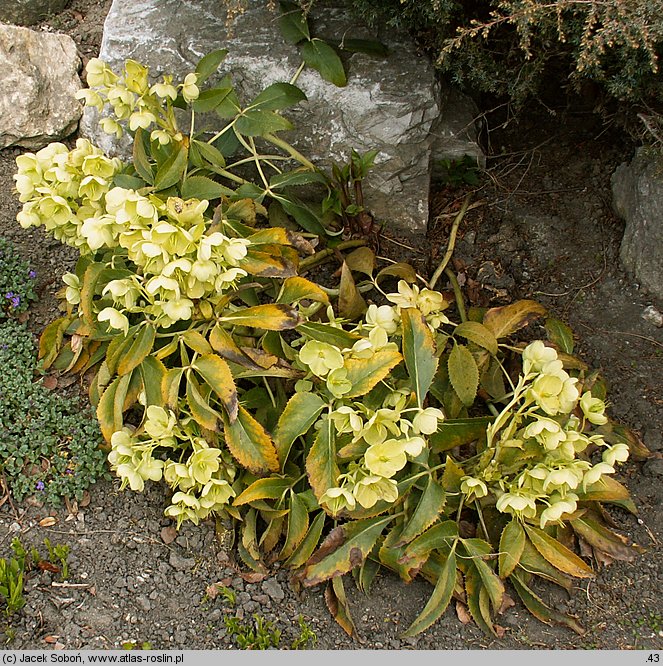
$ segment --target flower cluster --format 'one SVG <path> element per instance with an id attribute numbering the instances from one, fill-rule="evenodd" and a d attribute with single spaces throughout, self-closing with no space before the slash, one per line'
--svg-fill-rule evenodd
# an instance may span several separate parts
<path id="1" fill-rule="evenodd" d="M 112 187 L 113 177 L 124 167 L 119 159 L 107 157 L 86 139 L 78 139 L 75 148 L 70 151 L 63 143 L 52 143 L 35 153 L 26 153 L 16 158 L 18 172 L 14 177 L 20 200 L 24 205 L 16 217 L 22 228 L 42 226 L 61 242 L 74 246 L 83 254 L 91 254 L 96 248 L 88 243 L 89 229 L 96 227 L 107 215 L 105 196 Z"/>
<path id="2" fill-rule="evenodd" d="M 555 350 L 536 340 L 523 351 L 523 374 L 509 403 L 488 429 L 488 448 L 494 453 L 488 462 L 483 456 L 481 467 L 462 480 L 461 490 L 468 500 L 479 499 L 492 494 L 496 497 L 496 508 L 501 512 L 528 519 L 538 519 L 541 527 L 576 512 L 579 495 L 606 475 L 615 473 L 615 464 L 627 460 L 629 453 L 627 445 L 622 443 L 608 445 L 602 436 L 592 430 L 592 426 L 606 424 L 605 403 L 587 391 L 580 395 L 576 379 L 569 376 Z M 601 461 L 593 464 L 583 455 L 591 446 L 602 450 Z"/>
<path id="3" fill-rule="evenodd" d="M 144 422 L 139 430 L 134 431 L 127 427 L 114 433 L 111 439 L 111 451 L 108 456 L 111 467 L 122 480 L 122 487 L 128 486 L 135 491 L 143 491 L 146 480 L 158 481 L 163 478 L 174 492 L 170 505 L 165 509 L 165 514 L 176 519 L 178 528 L 185 519 L 197 524 L 214 512 L 222 510 L 236 494 L 231 485 L 235 475 L 235 469 L 221 449 L 213 447 L 200 435 L 198 427 L 193 420 L 178 419 L 173 411 L 153 405 L 146 408 Z"/>

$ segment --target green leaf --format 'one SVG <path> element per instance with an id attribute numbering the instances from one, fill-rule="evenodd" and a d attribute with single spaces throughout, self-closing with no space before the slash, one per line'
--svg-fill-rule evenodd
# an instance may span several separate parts
<path id="1" fill-rule="evenodd" d="M 188 158 L 188 150 L 184 143 L 178 143 L 174 142 L 169 144 L 170 154 L 157 171 L 154 181 L 155 190 L 160 191 L 168 188 L 176 184 L 180 179 L 186 170 Z"/>
<path id="2" fill-rule="evenodd" d="M 518 595 L 527 609 L 539 620 L 547 624 L 557 623 L 570 628 L 578 634 L 583 635 L 585 631 L 576 619 L 552 609 L 545 605 L 541 599 L 525 584 L 524 579 L 520 573 L 515 573 L 510 579 Z"/>
<path id="3" fill-rule="evenodd" d="M 64 337 L 64 334 L 70 323 L 69 317 L 63 317 L 55 320 L 48 324 L 44 329 L 39 340 L 39 352 L 38 356 L 42 363 L 44 369 L 48 369 L 52 364 L 60 351 Z"/>
<path id="4" fill-rule="evenodd" d="M 549 340 L 555 344 L 560 350 L 568 354 L 573 354 L 574 344 L 573 332 L 569 326 L 557 318 L 549 317 L 545 321 L 545 327 Z"/>
<path id="5" fill-rule="evenodd" d="M 373 548 L 384 528 L 393 520 L 393 516 L 382 517 L 349 522 L 333 529 L 321 545 L 317 552 L 311 557 L 302 574 L 302 585 L 309 587 L 351 571 L 355 567 L 361 565 L 368 554 Z"/>
<path id="6" fill-rule="evenodd" d="M 294 569 L 301 567 L 307 562 L 317 546 L 321 536 L 326 519 L 326 515 L 324 511 L 319 511 L 308 530 L 304 538 L 291 556 L 285 561 L 284 566 Z"/>
<path id="7" fill-rule="evenodd" d="M 173 368 L 168 370 L 162 379 L 161 389 L 163 402 L 174 410 L 177 406 L 181 381 L 184 372 L 184 368 Z"/>
<path id="8" fill-rule="evenodd" d="M 540 304 L 534 301 L 528 300 L 521 300 L 509 305 L 490 309 L 485 313 L 483 322 L 484 326 L 490 330 L 497 339 L 505 337 L 522 328 L 530 323 L 537 318 L 546 314 L 546 309 Z"/>
<path id="9" fill-rule="evenodd" d="M 318 285 L 302 277 L 295 276 L 286 279 L 284 283 L 280 294 L 277 300 L 277 303 L 293 304 L 301 300 L 306 299 L 323 303 L 329 306 L 329 297 Z"/>
<path id="10" fill-rule="evenodd" d="M 236 364 L 255 370 L 261 369 L 256 363 L 239 348 L 228 331 L 223 328 L 217 323 L 213 328 L 209 336 L 209 342 L 213 349 L 223 358 Z"/>
<path id="11" fill-rule="evenodd" d="M 452 520 L 448 520 L 435 524 L 408 544 L 399 560 L 400 564 L 406 566 L 411 570 L 419 570 L 429 557 L 432 551 L 440 551 L 444 554 L 450 553 L 454 543 L 458 540 L 459 533 L 457 523 Z"/>
<path id="12" fill-rule="evenodd" d="M 496 355 L 498 350 L 498 343 L 496 338 L 493 334 L 487 327 L 480 323 L 472 321 L 467 321 L 458 325 L 454 330 L 454 336 L 459 335 L 489 351 L 489 354 Z"/>
<path id="13" fill-rule="evenodd" d="M 221 168 L 226 166 L 224 155 L 216 147 L 209 143 L 201 141 L 195 140 L 192 142 L 203 158 L 212 165 Z"/>
<path id="14" fill-rule="evenodd" d="M 318 501 L 330 487 L 335 487 L 340 471 L 336 459 L 336 431 L 333 422 L 329 417 L 322 418 L 322 424 L 317 436 L 307 456 L 305 465 L 311 487 Z"/>
<path id="15" fill-rule="evenodd" d="M 363 315 L 367 308 L 366 302 L 357 288 L 354 280 L 345 260 L 341 269 L 341 277 L 339 290 L 338 307 L 339 314 L 346 319 L 350 321 L 354 320 Z"/>
<path id="16" fill-rule="evenodd" d="M 490 545 L 480 539 L 469 538 L 461 540 L 464 547 L 471 561 L 471 565 L 475 567 L 487 592 L 492 604 L 494 612 L 497 613 L 501 607 L 505 590 L 503 583 L 484 559 L 486 550 L 492 550 Z"/>
<path id="17" fill-rule="evenodd" d="M 325 42 L 317 38 L 313 38 L 302 45 L 301 50 L 302 56 L 307 65 L 319 72 L 322 78 L 340 87 L 344 87 L 347 83 L 346 75 L 343 64 L 335 50 Z"/>
<path id="18" fill-rule="evenodd" d="M 147 356 L 140 365 L 140 368 L 146 401 L 146 406 L 154 405 L 163 406 L 164 402 L 161 389 L 163 380 L 167 371 L 163 363 L 153 356 Z"/>
<path id="19" fill-rule="evenodd" d="M 199 97 L 192 102 L 193 109 L 197 112 L 206 113 L 214 110 L 218 107 L 234 92 L 232 87 L 228 84 L 224 85 L 222 81 L 221 85 L 200 92 Z M 198 148 L 201 142 L 194 141 L 194 145 Z"/>
<path id="20" fill-rule="evenodd" d="M 102 434 L 105 440 L 109 442 L 113 433 L 120 430 L 123 425 L 123 409 L 131 379 L 132 374 L 127 374 L 115 379 L 105 390 L 101 396 L 96 412 Z"/>
<path id="21" fill-rule="evenodd" d="M 138 190 L 146 186 L 146 182 L 141 178 L 122 173 L 114 175 L 112 182 L 115 187 L 119 187 L 125 189 L 129 189 Z"/>
<path id="22" fill-rule="evenodd" d="M 117 375 L 123 375 L 132 372 L 135 368 L 139 366 L 152 350 L 156 336 L 156 330 L 154 326 L 148 323 L 147 325 L 141 326 L 138 333 L 129 348 L 125 350 L 117 365 Z"/>
<path id="23" fill-rule="evenodd" d="M 376 256 L 372 249 L 368 247 L 358 247 L 348 255 L 345 258 L 345 262 L 350 270 L 363 273 L 371 277 L 374 271 L 376 264 Z"/>
<path id="24" fill-rule="evenodd" d="M 517 574 L 523 571 L 528 575 L 535 575 L 552 582 L 567 590 L 570 593 L 573 587 L 573 580 L 553 566 L 544 558 L 541 555 L 532 544 L 530 540 L 526 539 L 523 550 L 516 570 Z"/>
<path id="25" fill-rule="evenodd" d="M 191 176 L 186 178 L 181 189 L 182 198 L 187 199 L 195 199 L 211 201 L 226 196 L 230 196 L 233 191 L 205 176 Z"/>
<path id="26" fill-rule="evenodd" d="M 597 550 L 607 554 L 610 558 L 623 561 L 632 561 L 636 558 L 638 551 L 633 546 L 629 546 L 625 538 L 613 532 L 597 521 L 583 515 L 581 518 L 577 518 L 570 522 L 572 529 L 590 545 Z"/>
<path id="27" fill-rule="evenodd" d="M 594 577 L 594 572 L 582 559 L 551 536 L 544 531 L 531 526 L 525 525 L 525 529 L 532 543 L 541 555 L 551 564 L 559 570 L 569 575 L 580 578 L 587 578 Z"/>
<path id="28" fill-rule="evenodd" d="M 414 308 L 403 308 L 401 313 L 403 333 L 402 342 L 405 363 L 416 393 L 419 409 L 423 408 L 423 404 L 436 372 L 438 363 L 438 359 L 435 353 L 435 345 L 432 335 L 424 318 L 420 311 Z"/>
<path id="29" fill-rule="evenodd" d="M 293 329 L 299 325 L 301 321 L 300 317 L 297 311 L 291 306 L 283 304 L 267 304 L 243 309 L 225 314 L 218 320 L 228 322 L 238 326 L 245 326 L 267 330 L 273 330 L 277 331 Z"/>
<path id="30" fill-rule="evenodd" d="M 220 65 L 225 59 L 228 53 L 228 49 L 217 49 L 207 54 L 197 63 L 195 71 L 198 75 L 197 83 L 199 84 L 205 81 L 210 76 L 215 73 Z"/>
<path id="31" fill-rule="evenodd" d="M 93 310 L 93 301 L 99 277 L 106 267 L 105 263 L 96 262 L 90 264 L 86 269 L 81 282 L 80 298 L 79 309 L 83 314 L 85 321 L 92 326 L 97 326 L 96 314 Z"/>
<path id="32" fill-rule="evenodd" d="M 142 128 L 138 128 L 135 133 L 132 152 L 133 156 L 133 164 L 139 176 L 147 183 L 151 185 L 154 183 L 154 172 L 146 151 L 147 133 Z M 122 186 L 118 183 L 115 184 Z"/>
<path id="33" fill-rule="evenodd" d="M 394 349 L 386 349 L 375 352 L 370 358 L 364 359 L 347 359 L 344 366 L 347 371 L 347 380 L 352 383 L 352 388 L 344 397 L 351 398 L 361 396 L 367 393 L 390 373 L 391 369 L 400 363 L 402 359 L 401 353 Z"/>
<path id="34" fill-rule="evenodd" d="M 493 421 L 493 417 L 473 417 L 475 418 L 445 420 L 439 423 L 437 432 L 430 435 L 428 440 L 431 450 L 438 452 L 443 452 L 481 439 L 485 437 L 487 426 Z"/>
<path id="35" fill-rule="evenodd" d="M 221 414 L 210 406 L 209 402 L 203 396 L 199 386 L 190 372 L 188 372 L 186 382 L 186 397 L 188 406 L 194 419 L 198 424 L 207 429 L 213 431 L 218 430 L 218 422 L 221 418 Z"/>
<path id="36" fill-rule="evenodd" d="M 212 353 L 212 347 L 205 337 L 198 331 L 194 329 L 189 329 L 180 334 L 180 339 L 192 350 L 200 354 L 208 354 Z"/>
<path id="37" fill-rule="evenodd" d="M 392 277 L 404 280 L 409 283 L 415 283 L 417 280 L 417 275 L 415 269 L 410 264 L 401 262 L 387 266 L 379 271 L 376 277 L 376 283 L 388 277 Z"/>
<path id="38" fill-rule="evenodd" d="M 397 546 L 407 544 L 420 535 L 436 522 L 446 503 L 446 494 L 443 488 L 430 476 L 413 514 L 405 526 L 396 545 Z"/>
<path id="39" fill-rule="evenodd" d="M 475 359 L 467 347 L 463 345 L 454 344 L 448 359 L 448 366 L 449 378 L 454 390 L 464 405 L 468 407 L 473 404 L 476 397 L 479 383 L 479 372 Z"/>
<path id="40" fill-rule="evenodd" d="M 327 185 L 327 178 L 320 172 L 301 167 L 295 170 L 281 173 L 273 176 L 270 180 L 270 190 L 278 190 L 287 187 L 314 184 Z"/>
<path id="41" fill-rule="evenodd" d="M 221 401 L 229 417 L 231 424 L 237 418 L 239 406 L 238 403 L 238 396 L 232 374 L 227 364 L 220 356 L 213 354 L 207 354 L 196 359 L 192 366 L 201 376 L 218 397 Z"/>
<path id="42" fill-rule="evenodd" d="M 262 478 L 255 481 L 250 485 L 237 497 L 233 501 L 233 506 L 240 506 L 257 500 L 266 499 L 280 499 L 293 484 L 294 480 L 291 478 L 269 477 L 271 478 Z"/>
<path id="43" fill-rule="evenodd" d="M 306 434 L 316 421 L 326 406 L 323 400 L 316 393 L 295 393 L 288 402 L 279 419 L 274 435 L 274 441 L 281 466 L 285 465 L 292 443 L 300 436 Z"/>
<path id="44" fill-rule="evenodd" d="M 275 111 L 279 111 L 293 106 L 307 99 L 305 93 L 299 88 L 293 84 L 282 82 L 277 82 L 270 85 L 258 94 L 256 98 L 249 104 L 247 108 L 252 110 L 257 109 Z"/>
<path id="45" fill-rule="evenodd" d="M 436 583 L 432 594 L 423 610 L 406 631 L 403 636 L 414 636 L 420 633 L 429 627 L 438 620 L 448 607 L 451 600 L 456 583 L 456 575 L 457 565 L 455 553 L 452 551 L 446 559 Z"/>
<path id="46" fill-rule="evenodd" d="M 293 217 L 299 226 L 309 232 L 324 237 L 328 235 L 326 230 L 319 218 L 311 209 L 301 202 L 293 201 L 292 198 L 287 199 L 279 195 L 277 199 L 287 214 Z"/>
<path id="47" fill-rule="evenodd" d="M 506 579 L 514 571 L 520 560 L 525 545 L 526 537 L 525 533 L 520 522 L 514 518 L 506 526 L 502 532 L 499 544 L 499 549 L 498 568 L 500 577 Z"/>
<path id="48" fill-rule="evenodd" d="M 235 121 L 235 129 L 240 135 L 252 137 L 255 136 L 262 136 L 284 130 L 290 130 L 294 127 L 291 122 L 282 116 L 272 111 L 256 109 L 252 110 L 242 111 Z"/>
<path id="49" fill-rule="evenodd" d="M 356 53 L 362 53 L 370 56 L 379 57 L 385 57 L 389 55 L 389 50 L 387 46 L 380 41 L 369 39 L 363 39 L 352 38 L 348 39 L 343 39 L 343 41 L 335 45 L 346 51 Z"/>
<path id="50" fill-rule="evenodd" d="M 284 38 L 288 43 L 297 44 L 302 41 L 310 39 L 310 34 L 305 14 L 296 3 L 280 1 L 281 15 L 279 18 L 279 27 Z"/>
<path id="51" fill-rule="evenodd" d="M 243 407 L 239 406 L 237 419 L 232 424 L 227 415 L 223 415 L 224 420 L 225 438 L 228 448 L 233 456 L 241 465 L 257 475 L 265 474 L 279 471 L 279 464 L 276 449 L 273 442 L 265 430 Z"/>
<path id="52" fill-rule="evenodd" d="M 290 495 L 290 508 L 288 516 L 287 528 L 285 542 L 279 556 L 281 560 L 289 558 L 303 541 L 306 535 L 309 525 L 308 510 L 306 504 L 300 495 L 291 490 Z"/>
<path id="53" fill-rule="evenodd" d="M 307 321 L 298 325 L 295 330 L 307 337 L 318 341 L 327 343 L 335 346 L 342 350 L 351 348 L 361 337 L 353 333 L 348 332 L 342 329 L 323 323 Z"/>
<path id="54" fill-rule="evenodd" d="M 496 634 L 490 614 L 490 602 L 487 589 L 484 587 L 483 582 L 476 567 L 469 567 L 465 577 L 465 581 L 466 601 L 471 615 L 478 627 L 487 634 L 495 636 Z"/>
<path id="55" fill-rule="evenodd" d="M 351 616 L 349 602 L 348 604 L 342 577 L 334 577 L 328 584 L 325 590 L 325 601 L 329 611 L 335 620 L 349 636 L 356 638 L 357 634 L 355 626 Z"/>

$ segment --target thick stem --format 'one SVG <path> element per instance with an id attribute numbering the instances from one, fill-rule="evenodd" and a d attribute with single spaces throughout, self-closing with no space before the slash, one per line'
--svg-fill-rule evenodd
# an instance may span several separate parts
<path id="1" fill-rule="evenodd" d="M 454 251 L 457 231 L 460 224 L 468 208 L 471 196 L 470 193 L 465 199 L 461 208 L 452 225 L 447 250 L 440 264 L 432 276 L 429 284 L 431 289 L 434 289 L 436 283 L 446 267 Z"/>

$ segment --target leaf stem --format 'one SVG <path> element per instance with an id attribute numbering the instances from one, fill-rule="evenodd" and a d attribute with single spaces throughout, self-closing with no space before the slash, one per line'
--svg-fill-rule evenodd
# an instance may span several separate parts
<path id="1" fill-rule="evenodd" d="M 435 271 L 429 283 L 430 288 L 434 289 L 436 283 L 446 267 L 453 253 L 455 246 L 456 235 L 460 224 L 468 208 L 472 194 L 468 194 L 466 197 L 458 214 L 454 220 L 450 233 L 447 250 L 440 264 Z"/>

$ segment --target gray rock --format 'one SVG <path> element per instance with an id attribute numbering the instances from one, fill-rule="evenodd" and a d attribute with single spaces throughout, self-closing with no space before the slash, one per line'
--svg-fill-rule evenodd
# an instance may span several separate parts
<path id="1" fill-rule="evenodd" d="M 316 71 L 306 68 L 296 82 L 309 99 L 286 113 L 297 129 L 282 135 L 319 166 L 329 167 L 331 161 L 346 162 L 353 148 L 358 151 L 377 150 L 376 165 L 363 185 L 367 204 L 378 220 L 396 228 L 425 232 L 428 215 L 428 198 L 433 157 L 482 156 L 473 122 L 475 107 L 458 92 L 440 89 L 430 62 L 417 54 L 410 39 L 390 28 L 383 40 L 391 51 L 386 59 L 356 53 L 346 58 L 348 85 L 342 89 L 324 81 Z M 231 74 L 243 100 L 248 101 L 270 83 L 290 80 L 301 62 L 297 48 L 286 43 L 278 30 L 277 10 L 265 0 L 248 0 L 238 15 L 227 17 L 225 3 L 211 3 L 204 0 L 114 0 L 105 24 L 100 56 L 116 70 L 130 57 L 149 65 L 154 76 L 172 72 L 179 81 L 204 54 L 223 46 L 230 51 L 223 68 Z M 316 4 L 311 15 L 315 35 L 331 38 L 373 36 L 362 28 L 344 7 Z M 122 155 L 122 147 L 98 128 L 96 110 L 87 109 L 82 124 L 82 132 L 108 152 Z"/>
<path id="2" fill-rule="evenodd" d="M 644 464 L 643 469 L 643 473 L 647 476 L 655 477 L 656 476 L 663 476 L 663 459 L 657 458 L 648 461 Z"/>
<path id="3" fill-rule="evenodd" d="M 136 604 L 140 610 L 146 613 L 150 611 L 152 607 L 152 605 L 149 600 L 145 595 L 140 595 L 136 597 Z"/>
<path id="4" fill-rule="evenodd" d="M 81 86 L 78 71 L 80 63 L 74 41 L 67 35 L 32 31 L 26 28 L 0 24 L 0 58 L 3 74 L 0 78 L 0 148 L 16 145 L 31 149 L 39 148 L 54 140 L 65 138 L 75 131 L 82 112 L 82 104 L 74 96 Z"/>
<path id="5" fill-rule="evenodd" d="M 272 599 L 276 601 L 280 601 L 284 599 L 285 595 L 283 590 L 279 582 L 274 578 L 267 578 L 262 584 L 262 591 L 266 594 Z"/>
<path id="6" fill-rule="evenodd" d="M 616 211 L 626 222 L 620 253 L 622 263 L 653 296 L 663 299 L 663 162 L 660 156 L 641 147 L 631 162 L 621 164 L 612 176 L 613 203 Z"/>
<path id="7" fill-rule="evenodd" d="M 39 22 L 48 16 L 62 11 L 68 4 L 70 0 L 0 0 L 0 22 L 26 26 Z"/>
<path id="8" fill-rule="evenodd" d="M 195 564 L 195 559 L 191 558 L 187 558 L 180 555 L 176 552 L 172 551 L 169 557 L 169 563 L 175 570 L 180 571 L 186 571 L 194 568 Z"/>

